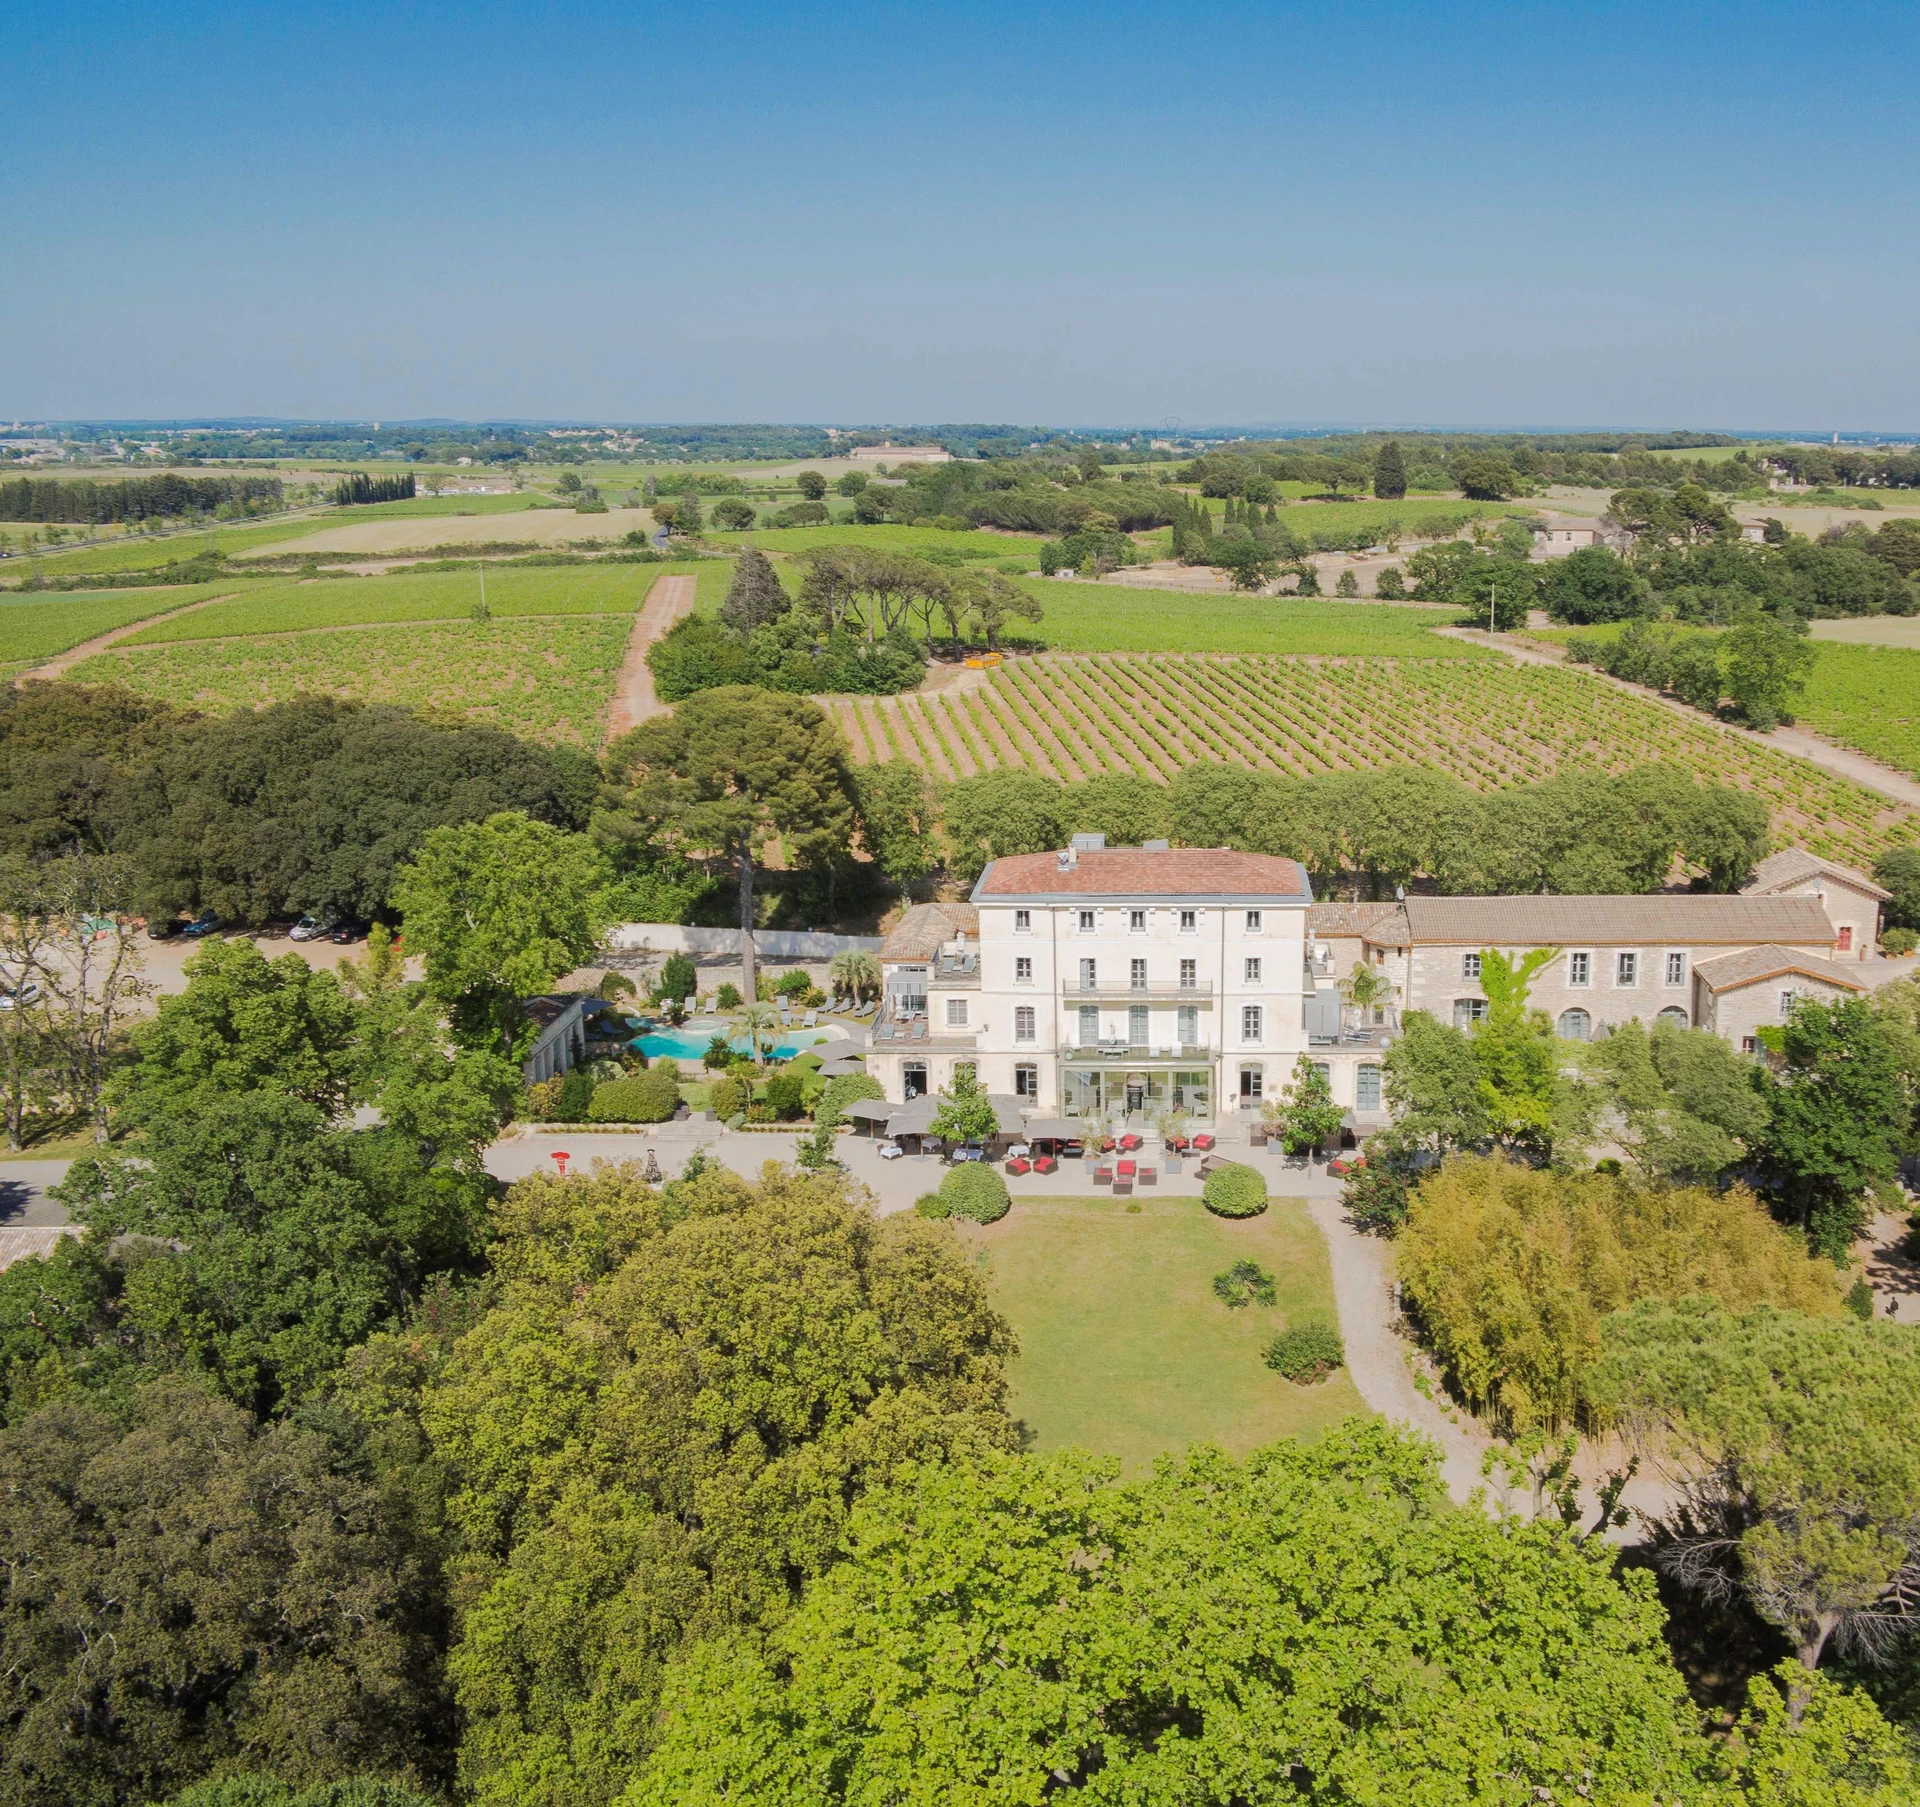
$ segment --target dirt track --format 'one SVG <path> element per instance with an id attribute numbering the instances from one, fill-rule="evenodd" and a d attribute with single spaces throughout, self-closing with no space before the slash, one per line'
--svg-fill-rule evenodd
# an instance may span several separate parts
<path id="1" fill-rule="evenodd" d="M 132 621 L 69 649 L 23 675 L 35 679 L 55 679 L 86 658 L 110 648 L 118 641 L 157 622 L 205 608 L 210 604 L 224 599 L 224 595 L 214 595 L 169 611 Z"/>
<path id="2" fill-rule="evenodd" d="M 657 577 L 638 612 L 608 710 L 606 736 L 608 744 L 643 720 L 663 712 L 666 707 L 657 696 L 646 656 L 651 645 L 692 609 L 696 595 L 696 579 L 688 574 Z"/>

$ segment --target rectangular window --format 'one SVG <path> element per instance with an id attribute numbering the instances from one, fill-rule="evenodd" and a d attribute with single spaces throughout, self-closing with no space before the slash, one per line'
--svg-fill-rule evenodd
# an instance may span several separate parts
<path id="1" fill-rule="evenodd" d="M 1261 934 L 1263 920 L 1262 911 L 1258 909 L 1248 909 L 1245 913 L 1245 920 L 1244 924 L 1245 932 L 1249 934 Z"/>
<path id="2" fill-rule="evenodd" d="M 948 998 L 945 1002 L 945 1023 L 948 1028 L 966 1028 L 968 1021 L 968 1000 L 964 998 Z"/>
<path id="3" fill-rule="evenodd" d="M 1630 950 L 1621 950 L 1616 952 L 1616 986 L 1630 988 L 1638 985 L 1638 953 Z"/>
<path id="4" fill-rule="evenodd" d="M 1263 1034 L 1263 1008 L 1257 1005 L 1249 1005 L 1242 1008 L 1242 1042 L 1260 1042 Z"/>
<path id="5" fill-rule="evenodd" d="M 1355 1109 L 1362 1111 L 1377 1111 L 1381 1108 L 1382 1094 L 1382 1070 L 1378 1065 L 1364 1064 L 1357 1067 Z"/>
<path id="6" fill-rule="evenodd" d="M 1193 1047 L 1199 1045 L 1199 1012 L 1195 1006 L 1181 1006 L 1176 1013 L 1176 1031 L 1179 1042 L 1184 1047 Z"/>
<path id="7" fill-rule="evenodd" d="M 1037 1099 L 1039 1093 L 1038 1074 L 1038 1066 L 1028 1063 L 1016 1064 L 1014 1072 L 1015 1080 L 1015 1096 L 1030 1100 Z"/>
<path id="8" fill-rule="evenodd" d="M 1184 909 L 1179 912 L 1178 926 L 1180 932 L 1184 934 L 1197 932 L 1197 911 L 1190 909 Z"/>
<path id="9" fill-rule="evenodd" d="M 1461 976 L 1465 981 L 1478 981 L 1482 973 L 1482 955 L 1478 952 L 1469 952 L 1462 955 Z"/>
<path id="10" fill-rule="evenodd" d="M 1745 1054 L 1755 1054 L 1758 1050 L 1758 1041 L 1756 1036 L 1744 1036 L 1741 1041 L 1741 1051 Z"/>
<path id="11" fill-rule="evenodd" d="M 1147 912 L 1143 909 L 1134 909 L 1129 911 L 1129 933 L 1144 934 L 1147 930 Z"/>
<path id="12" fill-rule="evenodd" d="M 1329 1063 L 1319 1062 L 1310 1063 L 1311 1070 L 1330 1086 L 1331 1082 L 1331 1069 Z"/>
<path id="13" fill-rule="evenodd" d="M 1779 1015 L 1782 1020 L 1789 1018 L 1791 1014 L 1795 1000 L 1796 994 L 1790 990 L 1782 990 L 1779 995 Z"/>
<path id="14" fill-rule="evenodd" d="M 1148 1046 L 1150 1035 L 1150 1014 L 1147 1006 L 1129 1006 L 1128 1019 L 1128 1042 L 1130 1047 L 1140 1048 Z"/>
<path id="15" fill-rule="evenodd" d="M 1454 1001 L 1454 1023 L 1456 1028 L 1466 1029 L 1487 1016 L 1489 1007 L 1485 998 L 1461 998 Z"/>
<path id="16" fill-rule="evenodd" d="M 1035 1008 L 1031 1006 L 1020 1006 L 1015 1008 L 1015 1038 L 1017 1042 L 1031 1043 L 1037 1040 Z"/>
<path id="17" fill-rule="evenodd" d="M 1097 1006 L 1081 1006 L 1078 1012 L 1078 1033 L 1079 1045 L 1084 1048 L 1098 1047 L 1099 1039 L 1099 1012 Z"/>
<path id="18" fill-rule="evenodd" d="M 1239 1094 L 1243 1104 L 1257 1104 L 1263 1096 L 1263 1068 L 1256 1066 L 1242 1066 L 1239 1075 Z"/>
<path id="19" fill-rule="evenodd" d="M 1668 986 L 1677 986 L 1684 984 L 1686 979 L 1687 955 L 1683 952 L 1669 952 L 1665 958 L 1665 981 Z"/>
<path id="20" fill-rule="evenodd" d="M 1097 988 L 1097 961 L 1091 958 L 1084 958 L 1079 961 L 1080 987 L 1084 991 L 1090 991 Z"/>
<path id="21" fill-rule="evenodd" d="M 1015 982 L 1022 985 L 1031 984 L 1033 980 L 1033 963 L 1031 957 L 1021 956 L 1015 958 Z"/>
<path id="22" fill-rule="evenodd" d="M 1257 957 L 1247 957 L 1244 962 L 1244 982 L 1251 987 L 1261 984 L 1261 959 Z"/>
<path id="23" fill-rule="evenodd" d="M 1148 986 L 1147 963 L 1146 958 L 1132 958 L 1130 962 L 1130 988 L 1143 991 Z"/>
<path id="24" fill-rule="evenodd" d="M 1031 933 L 1031 910 L 1027 908 L 1017 908 L 1014 912 L 1014 933 Z"/>
<path id="25" fill-rule="evenodd" d="M 1192 958 L 1182 958 L 1179 964 L 1179 981 L 1182 988 L 1191 990 L 1197 983 L 1197 961 Z"/>
<path id="26" fill-rule="evenodd" d="M 1591 953 L 1584 951 L 1575 951 L 1568 954 L 1568 973 L 1567 982 L 1570 987 L 1587 987 L 1591 981 Z"/>
<path id="27" fill-rule="evenodd" d="M 1093 933 L 1096 925 L 1096 913 L 1089 909 L 1084 909 L 1077 912 L 1078 931 L 1082 933 Z"/>

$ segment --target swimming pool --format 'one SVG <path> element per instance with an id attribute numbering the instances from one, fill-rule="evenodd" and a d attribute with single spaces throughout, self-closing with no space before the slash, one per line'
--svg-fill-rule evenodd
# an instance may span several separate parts
<path id="1" fill-rule="evenodd" d="M 711 1041 L 724 1027 L 718 1020 L 712 1027 L 660 1028 L 635 1038 L 630 1044 L 651 1059 L 666 1056 L 698 1064 Z M 786 1058 L 834 1038 L 828 1032 L 816 1031 L 786 1031 L 771 1041 L 771 1053 L 778 1058 Z M 751 1052 L 744 1032 L 730 1037 L 730 1045 L 743 1055 Z M 763 1040 L 763 1050 L 769 1045 Z"/>

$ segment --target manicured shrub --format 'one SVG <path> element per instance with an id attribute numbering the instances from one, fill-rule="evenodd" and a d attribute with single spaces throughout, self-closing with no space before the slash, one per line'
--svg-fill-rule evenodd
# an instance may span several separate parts
<path id="1" fill-rule="evenodd" d="M 948 1215 L 963 1217 L 979 1223 L 992 1223 L 1005 1215 L 1010 1207 L 1010 1198 L 1004 1178 L 997 1170 L 980 1163 L 967 1163 L 951 1168 L 941 1181 L 940 1196 Z"/>
<path id="2" fill-rule="evenodd" d="M 1242 1258 L 1212 1279 L 1212 1291 L 1230 1309 L 1240 1309 L 1255 1303 L 1271 1307 L 1276 1301 L 1277 1293 L 1275 1277 L 1252 1260 Z"/>
<path id="3" fill-rule="evenodd" d="M 1920 933 L 1906 927 L 1894 927 L 1884 931 L 1880 938 L 1881 949 L 1887 956 L 1900 957 L 1913 953 L 1920 944 Z"/>
<path id="4" fill-rule="evenodd" d="M 579 1123 L 587 1120 L 588 1112 L 594 1094 L 596 1082 L 590 1073 L 581 1068 L 575 1068 L 563 1077 L 554 1099 L 552 1116 L 546 1120 L 562 1123 Z"/>
<path id="5" fill-rule="evenodd" d="M 1308 1320 L 1292 1326 L 1275 1337 L 1264 1353 L 1265 1364 L 1293 1383 L 1304 1385 L 1319 1382 L 1344 1364 L 1344 1347 L 1337 1327 L 1323 1320 Z"/>
<path id="6" fill-rule="evenodd" d="M 776 994 L 781 998 L 794 1000 L 802 997 L 813 989 L 811 979 L 803 969 L 795 968 L 781 976 L 775 987 Z"/>
<path id="7" fill-rule="evenodd" d="M 683 1000 L 695 994 L 698 986 L 697 970 L 691 958 L 684 953 L 672 953 L 663 963 L 657 986 L 658 994 L 663 998 Z"/>
<path id="8" fill-rule="evenodd" d="M 783 1071 L 774 1074 L 766 1083 L 763 1101 L 773 1121 L 793 1121 L 803 1114 L 805 1101 L 803 1076 Z"/>
<path id="9" fill-rule="evenodd" d="M 1203 1201 L 1207 1209 L 1222 1217 L 1245 1218 L 1260 1214 L 1267 1207 L 1268 1193 L 1264 1176 L 1252 1167 L 1236 1163 L 1228 1163 L 1215 1168 L 1203 1182 Z"/>
<path id="10" fill-rule="evenodd" d="M 719 1010 L 734 1010 L 739 1008 L 743 1001 L 739 988 L 731 982 L 724 982 L 717 989 L 715 996 L 716 1005 Z"/>
<path id="11" fill-rule="evenodd" d="M 722 1073 L 712 1081 L 709 1090 L 709 1107 L 719 1121 L 725 1121 L 744 1111 L 750 1097 L 749 1089 L 731 1074 Z"/>
<path id="12" fill-rule="evenodd" d="M 634 1075 L 602 1084 L 593 1091 L 587 1117 L 592 1122 L 648 1123 L 665 1121 L 671 1117 L 679 1102 L 678 1082 L 676 1078 L 656 1068 Z"/>

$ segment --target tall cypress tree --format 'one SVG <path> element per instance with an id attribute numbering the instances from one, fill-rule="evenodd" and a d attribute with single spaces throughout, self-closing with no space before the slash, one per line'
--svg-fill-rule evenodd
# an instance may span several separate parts
<path id="1" fill-rule="evenodd" d="M 1374 487 L 1376 496 L 1382 499 L 1402 499 L 1407 493 L 1407 477 L 1404 456 L 1398 442 L 1390 440 L 1383 443 L 1375 456 Z"/>

